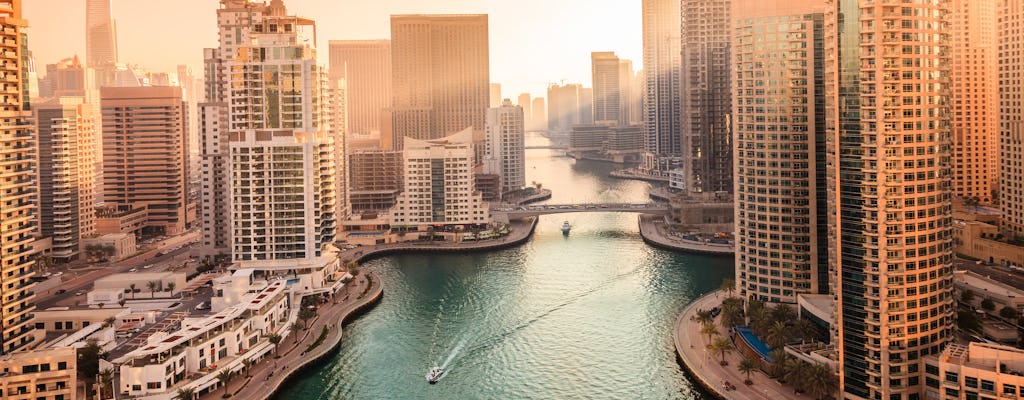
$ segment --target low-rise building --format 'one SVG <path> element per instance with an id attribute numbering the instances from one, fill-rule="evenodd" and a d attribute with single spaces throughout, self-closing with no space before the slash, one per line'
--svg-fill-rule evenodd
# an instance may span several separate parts
<path id="1" fill-rule="evenodd" d="M 986 299 L 991 299 L 996 306 L 994 312 L 998 313 L 1000 309 L 1006 306 L 1012 307 L 1020 311 L 1024 311 L 1024 291 L 999 281 L 968 271 L 960 270 L 953 272 L 953 278 L 954 288 L 958 299 L 962 299 L 961 295 L 965 290 L 969 290 L 974 294 L 973 299 L 969 305 L 975 308 L 981 309 L 981 303 Z"/>
<path id="2" fill-rule="evenodd" d="M 959 400 L 993 398 L 1004 398 L 1019 399 L 1024 393 L 1024 350 L 1007 346 L 977 342 L 973 342 L 966 346 L 957 344 L 948 345 L 941 354 L 924 357 L 925 371 L 926 399 Z"/>
<path id="3" fill-rule="evenodd" d="M 956 220 L 954 224 L 954 251 L 962 255 L 993 263 L 999 263 L 1006 265 L 1024 266 L 1024 247 L 1018 246 L 999 240 L 1002 236 L 997 226 L 984 222 L 976 221 Z"/>
<path id="4" fill-rule="evenodd" d="M 101 207 L 96 209 L 95 217 L 96 225 L 96 233 L 100 235 L 115 233 L 129 233 L 141 238 L 143 229 L 149 224 L 149 214 L 146 207 L 135 207 L 128 205 L 114 205 Z"/>
<path id="5" fill-rule="evenodd" d="M 68 334 L 95 325 L 101 325 L 109 318 L 115 318 L 114 326 L 119 326 L 130 310 L 117 306 L 115 302 L 101 309 L 95 308 L 81 308 L 59 307 L 36 311 L 34 318 L 35 329 L 42 332 L 48 337 L 58 334 Z"/>
<path id="6" fill-rule="evenodd" d="M 239 371 L 245 359 L 257 361 L 272 353 L 274 346 L 269 342 L 268 335 L 275 333 L 287 337 L 290 333 L 290 325 L 297 319 L 297 309 L 289 307 L 289 283 L 285 280 L 274 280 L 257 293 L 247 293 L 234 304 L 209 317 L 183 320 L 181 330 L 169 333 L 159 333 L 149 337 L 146 344 L 114 360 L 120 371 L 119 393 L 136 398 L 167 398 L 180 388 L 190 388 L 199 393 L 207 392 L 219 385 L 215 375 L 221 370 Z"/>
<path id="7" fill-rule="evenodd" d="M 137 249 L 136 235 L 127 233 L 109 233 L 103 235 L 86 238 L 82 240 L 83 247 L 96 246 L 113 249 L 113 254 L 108 257 L 110 261 L 117 261 L 122 260 L 134 254 Z"/>
<path id="8" fill-rule="evenodd" d="M 73 400 L 77 398 L 77 387 L 76 352 L 74 348 L 68 347 L 57 348 L 37 349 L 11 353 L 0 357 L 0 398 L 16 400 L 28 399 L 65 400 Z"/>
<path id="9" fill-rule="evenodd" d="M 145 298 L 162 298 L 173 297 L 186 287 L 186 274 L 182 272 L 143 272 L 113 274 L 94 281 L 94 289 L 118 289 L 128 293 L 128 299 Z M 158 287 L 154 290 L 149 287 L 149 282 L 159 282 Z"/>

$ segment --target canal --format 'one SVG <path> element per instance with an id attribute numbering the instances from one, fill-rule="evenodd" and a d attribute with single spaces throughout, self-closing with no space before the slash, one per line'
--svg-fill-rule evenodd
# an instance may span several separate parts
<path id="1" fill-rule="evenodd" d="M 671 333 L 677 315 L 689 301 L 719 286 L 722 280 L 733 276 L 732 258 L 679 254 L 645 246 L 639 235 L 635 213 L 575 213 L 541 217 L 534 238 L 523 246 L 489 253 L 392 256 L 371 261 L 362 266 L 382 279 L 386 294 L 376 307 L 348 326 L 339 352 L 283 387 L 277 399 L 705 399 L 676 362 Z M 607 177 L 613 166 L 598 162 L 571 160 L 550 149 L 527 150 L 527 182 L 536 181 L 553 190 L 552 203 L 589 202 L 645 202 L 649 183 L 620 180 Z M 448 373 L 437 385 L 428 385 L 423 376 L 434 365 L 446 364 Z M 527 145 L 545 146 L 547 138 L 530 135 Z M 564 237 L 560 229 L 564 220 L 572 225 L 571 234 Z"/>

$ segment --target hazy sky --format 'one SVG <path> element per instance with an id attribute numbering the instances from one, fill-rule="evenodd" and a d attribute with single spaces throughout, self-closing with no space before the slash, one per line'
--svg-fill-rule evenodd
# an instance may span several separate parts
<path id="1" fill-rule="evenodd" d="M 290 13 L 314 19 L 317 23 L 319 59 L 327 67 L 327 40 L 388 38 L 390 33 L 389 15 L 411 13 L 489 13 L 491 81 L 501 83 L 503 97 L 514 97 L 524 91 L 543 96 L 547 83 L 563 79 L 591 86 L 590 51 L 615 51 L 620 57 L 633 60 L 635 68 L 641 68 L 642 37 L 640 0 L 284 0 Z M 113 13 L 117 23 L 120 61 L 143 65 L 153 71 L 173 71 L 176 64 L 190 64 L 196 74 L 201 74 L 202 48 L 216 46 L 216 12 L 219 0 L 113 0 Z M 85 0 L 29 0 L 23 2 L 24 14 L 30 25 L 29 43 L 40 69 L 45 65 L 75 54 L 85 60 L 84 23 Z"/>

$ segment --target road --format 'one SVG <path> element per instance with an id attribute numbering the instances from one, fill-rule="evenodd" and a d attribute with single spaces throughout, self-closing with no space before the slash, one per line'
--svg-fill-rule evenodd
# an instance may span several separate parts
<path id="1" fill-rule="evenodd" d="M 142 266 L 160 264 L 175 260 L 182 260 L 189 257 L 187 253 L 192 249 L 189 245 L 164 255 L 156 255 L 165 249 L 185 244 L 198 239 L 200 235 L 200 231 L 192 231 L 184 234 L 165 239 L 151 248 L 128 259 L 116 262 L 109 265 L 97 264 L 76 269 L 67 269 L 61 277 L 63 281 L 57 286 L 45 292 L 37 292 L 37 308 L 42 309 L 63 305 L 72 305 L 76 300 L 85 303 L 86 295 L 75 296 L 76 291 L 88 291 L 94 281 L 113 274 L 125 272 L 133 268 L 138 268 L 142 271 Z M 164 270 L 168 266 L 156 266 L 147 270 L 156 271 Z M 52 294 L 61 288 L 67 292 L 60 295 Z"/>
<path id="2" fill-rule="evenodd" d="M 996 264 L 978 264 L 974 261 L 957 259 L 954 263 L 955 269 L 960 270 L 965 270 L 976 273 L 982 276 L 986 276 L 996 281 L 1007 284 L 1017 289 L 1024 290 L 1024 274 L 1013 272 L 1007 267 Z"/>

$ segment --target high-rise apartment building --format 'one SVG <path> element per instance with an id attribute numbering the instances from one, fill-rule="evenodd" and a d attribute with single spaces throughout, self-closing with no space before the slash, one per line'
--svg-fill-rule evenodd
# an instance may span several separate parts
<path id="1" fill-rule="evenodd" d="M 489 108 L 501 107 L 502 96 L 501 91 L 501 83 L 489 83 Z"/>
<path id="2" fill-rule="evenodd" d="M 423 140 L 440 138 L 470 127 L 482 133 L 489 100 L 490 85 L 487 15 L 392 15 L 391 20 L 393 101 L 390 112 L 392 120 L 390 133 L 384 133 L 382 140 L 391 138 L 395 150 L 402 150 L 405 137 Z"/>
<path id="3" fill-rule="evenodd" d="M 921 358 L 941 352 L 953 335 L 951 128 L 949 110 L 949 53 L 948 0 L 897 2 L 865 0 L 832 1 L 826 15 L 826 121 L 829 252 L 832 291 L 836 302 L 834 339 L 836 343 L 842 399 L 926 399 Z"/>
<path id="4" fill-rule="evenodd" d="M 3 91 L 0 95 L 0 206 L 0 230 L 4 234 L 0 244 L 0 285 L 2 292 L 0 299 L 0 356 L 26 347 L 33 341 L 31 316 L 35 309 L 32 277 L 34 272 L 34 261 L 31 256 L 36 222 L 34 202 L 36 195 L 35 175 L 36 158 L 29 100 L 27 96 L 27 21 L 22 19 L 21 0 L 0 0 L 0 45 L 5 49 L 0 54 L 0 63 L 5 66 L 0 72 L 3 82 Z"/>
<path id="5" fill-rule="evenodd" d="M 523 109 L 524 117 L 524 121 L 527 130 L 532 129 L 533 124 L 532 115 L 533 115 L 532 108 L 531 95 L 528 93 L 521 93 L 517 98 L 517 104 Z"/>
<path id="6" fill-rule="evenodd" d="M 951 62 L 953 151 L 954 192 L 956 196 L 965 199 L 975 199 L 983 203 L 991 203 L 998 192 L 998 88 L 996 21 L 996 0 L 952 0 L 950 16 L 951 36 Z"/>
<path id="7" fill-rule="evenodd" d="M 111 8 L 111 0 L 86 0 L 86 55 L 87 63 L 90 68 L 97 68 L 113 66 L 117 62 L 118 58 L 116 35 L 116 24 L 112 17 Z"/>
<path id="8" fill-rule="evenodd" d="M 566 133 L 570 131 L 572 126 L 584 123 L 580 115 L 580 111 L 584 106 L 581 99 L 582 86 L 578 84 L 567 84 L 563 85 L 552 85 L 548 87 L 547 94 L 548 107 L 547 110 L 547 126 L 550 131 Z M 536 113 L 536 107 L 534 109 Z"/>
<path id="9" fill-rule="evenodd" d="M 645 150 L 656 155 L 677 156 L 683 151 L 681 147 L 682 131 L 680 125 L 681 66 L 680 31 L 681 27 L 680 14 L 681 0 L 642 0 L 642 9 L 644 83 L 643 88 L 643 116 L 645 143 Z"/>
<path id="10" fill-rule="evenodd" d="M 1024 237 L 1024 106 L 1020 99 L 1024 98 L 1024 84 L 1019 80 L 1024 71 L 1024 32 L 1020 28 L 1024 22 L 1024 0 L 1002 0 L 998 7 L 998 89 L 999 107 L 999 202 L 1002 213 L 1001 220 L 1001 230 L 1012 237 Z"/>
<path id="11" fill-rule="evenodd" d="M 82 248 L 82 239 L 95 234 L 94 170 L 95 166 L 95 119 L 92 105 L 85 104 L 81 97 L 53 98 L 33 105 L 37 133 L 38 175 L 39 197 L 37 210 L 41 235 L 52 239 L 51 257 L 58 262 L 69 262 L 78 259 Z"/>
<path id="12" fill-rule="evenodd" d="M 473 128 L 467 128 L 462 131 L 446 137 L 430 140 L 406 139 L 404 152 L 404 188 L 390 214 L 391 226 L 399 228 L 411 227 L 420 228 L 439 225 L 469 227 L 490 222 L 488 204 L 482 200 L 482 193 L 475 191 L 473 136 Z"/>
<path id="13" fill-rule="evenodd" d="M 348 177 L 349 187 L 349 201 L 352 214 L 371 213 L 379 213 L 388 211 L 394 206 L 398 195 L 403 189 L 403 156 L 401 151 L 375 149 L 355 151 L 351 152 L 348 157 L 349 173 Z"/>
<path id="14" fill-rule="evenodd" d="M 220 41 L 218 48 L 205 50 L 206 98 L 201 114 L 203 171 L 204 254 L 229 254 L 243 268 L 253 268 L 262 273 L 298 269 L 312 271 L 314 290 L 339 268 L 330 243 L 334 241 L 337 213 L 345 211 L 345 205 L 337 205 L 337 164 L 344 160 L 336 147 L 336 136 L 344 134 L 346 82 L 339 78 L 330 83 L 324 70 L 316 62 L 315 21 L 289 14 L 281 0 L 265 3 L 246 0 L 223 0 L 217 12 Z"/>
<path id="15" fill-rule="evenodd" d="M 347 219 L 350 213 L 350 208 L 348 200 L 348 173 L 347 169 L 348 133 L 345 129 L 347 125 L 347 100 L 348 102 L 346 79 L 331 79 L 324 90 L 322 99 L 327 111 L 325 115 L 329 134 L 333 143 L 334 155 L 333 163 L 335 168 L 334 185 L 335 206 L 334 217 L 337 221 Z"/>
<path id="16" fill-rule="evenodd" d="M 548 118 L 546 101 L 544 97 L 538 97 L 533 99 L 532 104 L 531 116 L 530 121 L 533 121 L 527 129 L 532 130 L 544 130 L 548 128 Z"/>
<path id="17" fill-rule="evenodd" d="M 643 100 L 640 91 L 643 86 L 642 79 L 642 73 L 639 73 L 633 69 L 633 65 L 632 60 L 620 59 L 619 69 L 620 93 L 620 115 L 619 124 L 624 126 L 627 125 L 639 125 L 643 123 L 642 108 L 642 104 Z"/>
<path id="18" fill-rule="evenodd" d="M 47 92 L 40 93 L 41 97 L 63 97 L 67 96 L 86 97 L 86 73 L 77 56 L 76 56 L 59 61 L 59 63 L 46 65 L 46 70 Z"/>
<path id="19" fill-rule="evenodd" d="M 104 171 L 103 191 L 105 204 L 145 207 L 148 214 L 147 231 L 159 234 L 174 235 L 185 231 L 188 222 L 186 213 L 188 165 L 186 161 L 187 150 L 186 109 L 180 87 L 103 87 L 101 91 L 103 142 L 102 162 Z"/>
<path id="20" fill-rule="evenodd" d="M 681 147 L 685 192 L 690 194 L 701 193 L 728 192 L 732 190 L 732 151 L 730 119 L 731 103 L 729 88 L 731 71 L 730 62 L 730 0 L 683 0 L 681 4 L 681 100 L 680 124 L 682 136 Z"/>
<path id="21" fill-rule="evenodd" d="M 827 241 L 824 120 L 824 51 L 822 41 L 825 3 L 819 0 L 732 0 L 733 35 L 732 52 L 734 71 L 732 92 L 735 139 L 735 173 L 736 279 L 740 296 L 775 303 L 796 303 L 798 293 L 828 293 Z"/>
<path id="22" fill-rule="evenodd" d="M 331 79 L 344 79 L 347 89 L 347 116 L 346 133 L 351 134 L 364 134 L 379 133 L 381 129 L 382 110 L 391 106 L 392 97 L 392 75 L 391 42 L 387 40 L 330 40 L 329 45 L 329 75 Z"/>
<path id="23" fill-rule="evenodd" d="M 591 56 L 592 66 L 593 108 L 594 121 L 599 124 L 619 124 L 622 117 L 622 106 L 623 101 L 620 83 L 621 74 L 620 59 L 612 52 L 592 52 Z"/>
<path id="24" fill-rule="evenodd" d="M 525 132 L 523 112 L 522 107 L 512 105 L 510 100 L 505 99 L 501 107 L 488 109 L 485 130 L 485 142 L 484 173 L 500 175 L 501 193 L 506 193 L 525 188 Z"/>

